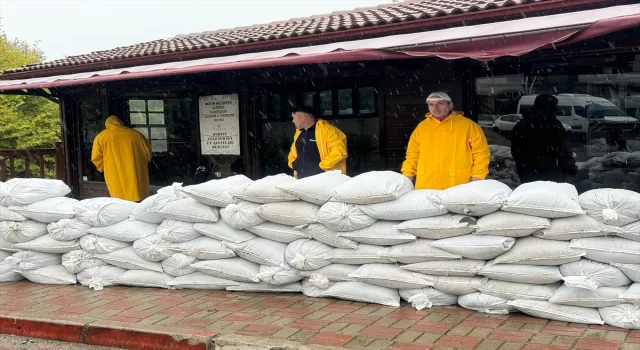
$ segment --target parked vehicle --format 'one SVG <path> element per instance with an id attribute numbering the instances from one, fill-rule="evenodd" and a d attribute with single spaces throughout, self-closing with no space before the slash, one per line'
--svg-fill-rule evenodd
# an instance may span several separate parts
<path id="1" fill-rule="evenodd" d="M 491 128 L 493 125 L 496 119 L 496 115 L 486 114 L 479 114 L 478 117 L 478 124 L 482 127 Z"/>
<path id="2" fill-rule="evenodd" d="M 509 114 L 507 115 L 503 115 L 497 118 L 494 123 L 492 127 L 493 130 L 500 133 L 510 133 L 518 122 L 524 118 L 521 114 Z M 571 126 L 565 123 L 562 123 L 566 131 L 570 131 L 572 130 Z"/>

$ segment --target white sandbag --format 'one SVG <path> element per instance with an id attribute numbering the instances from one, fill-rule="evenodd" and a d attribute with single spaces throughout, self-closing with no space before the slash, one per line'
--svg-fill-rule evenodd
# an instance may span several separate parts
<path id="1" fill-rule="evenodd" d="M 581 288 L 576 288 L 564 285 L 560 286 L 549 300 L 550 302 L 558 304 L 595 308 L 619 305 L 621 303 L 620 294 L 626 291 L 627 287 L 601 287 L 596 289 L 595 291 Z"/>
<path id="2" fill-rule="evenodd" d="M 284 256 L 286 262 L 292 267 L 298 270 L 316 270 L 328 265 L 332 262 L 330 259 L 332 255 L 334 248 L 323 243 L 309 239 L 302 239 L 293 242 L 287 245 Z"/>
<path id="3" fill-rule="evenodd" d="M 510 250 L 496 258 L 492 263 L 499 264 L 543 265 L 551 266 L 563 264 L 576 261 L 586 254 L 584 250 L 580 249 L 573 249 L 569 242 L 546 240 L 534 237 L 524 237 L 516 239 L 516 242 Z"/>
<path id="4" fill-rule="evenodd" d="M 537 237 L 545 239 L 568 241 L 579 238 L 595 237 L 612 235 L 621 232 L 620 228 L 606 225 L 586 215 L 580 215 L 566 218 L 559 218 L 551 220 L 551 226 L 534 234 Z"/>
<path id="5" fill-rule="evenodd" d="M 60 241 L 56 240 L 49 235 L 44 235 L 29 241 L 20 243 L 13 244 L 15 248 L 23 250 L 28 250 L 40 252 L 49 253 L 63 254 L 80 248 L 79 242 L 77 240 L 71 241 Z"/>
<path id="6" fill-rule="evenodd" d="M 4 261 L 0 260 L 0 283 L 3 282 L 9 282 L 16 281 L 24 279 L 24 278 L 20 273 L 14 272 L 14 268 L 12 264 L 8 261 Z"/>
<path id="7" fill-rule="evenodd" d="M 441 204 L 450 212 L 466 215 L 475 216 L 481 216 L 489 214 L 498 210 L 502 207 L 506 199 L 512 192 L 510 187 L 496 180 L 481 180 L 460 185 L 449 188 L 441 192 L 438 196 Z"/>
<path id="8" fill-rule="evenodd" d="M 484 235 L 466 235 L 437 240 L 432 243 L 433 246 L 444 250 L 453 254 L 456 254 L 468 259 L 487 260 L 493 259 L 512 248 L 516 240 L 511 237 Z"/>
<path id="9" fill-rule="evenodd" d="M 332 297 L 340 299 L 355 301 L 359 302 L 372 303 L 396 307 L 400 307 L 400 297 L 398 290 L 374 285 L 362 282 L 352 281 L 346 282 L 337 282 L 323 292 L 323 296 Z"/>
<path id="10" fill-rule="evenodd" d="M 197 271 L 197 270 L 189 265 L 198 262 L 195 257 L 190 256 L 180 253 L 175 253 L 170 257 L 162 261 L 161 264 L 164 272 L 174 277 L 177 277 L 187 275 L 193 273 Z"/>
<path id="11" fill-rule="evenodd" d="M 6 206 L 0 205 L 0 221 L 25 221 L 26 217 L 8 209 Z"/>
<path id="12" fill-rule="evenodd" d="M 228 258 L 230 259 L 210 260 L 201 261 L 190 265 L 195 268 L 200 272 L 216 277 L 241 282 L 259 282 L 257 275 L 259 272 L 259 265 L 240 258 Z"/>
<path id="13" fill-rule="evenodd" d="M 531 300 L 549 300 L 553 295 L 560 285 L 559 283 L 540 285 L 525 283 L 510 282 L 494 280 L 490 280 L 478 288 L 482 293 L 510 300 L 522 299 Z"/>
<path id="14" fill-rule="evenodd" d="M 63 181 L 59 180 L 32 178 L 14 178 L 4 182 L 0 182 L 0 204 L 7 207 L 12 206 L 22 206 L 50 198 L 63 197 L 72 191 Z"/>
<path id="15" fill-rule="evenodd" d="M 460 255 L 450 253 L 434 246 L 432 244 L 436 240 L 420 239 L 415 240 L 415 241 L 407 243 L 395 245 L 378 251 L 378 256 L 381 258 L 390 262 L 396 262 L 408 264 L 412 264 L 430 261 L 444 260 L 461 259 Z"/>
<path id="16" fill-rule="evenodd" d="M 456 276 L 471 277 L 475 276 L 480 269 L 485 265 L 485 261 L 481 260 L 465 259 L 456 259 L 454 260 L 439 260 L 416 263 L 402 266 L 402 269 L 429 275 L 444 276 Z"/>
<path id="17" fill-rule="evenodd" d="M 131 246 L 131 244 L 127 242 L 123 242 L 101 237 L 91 234 L 87 234 L 79 239 L 79 244 L 82 249 L 91 253 L 100 254 L 105 254 L 121 249 Z"/>
<path id="18" fill-rule="evenodd" d="M 389 247 L 385 247 L 366 244 L 359 244 L 356 249 L 348 249 L 336 248 L 329 252 L 330 258 L 330 262 L 334 263 L 356 265 L 379 263 L 392 263 L 391 261 L 383 257 L 386 253 L 388 256 Z"/>
<path id="19" fill-rule="evenodd" d="M 411 304 L 412 307 L 419 311 L 425 308 L 430 308 L 434 306 L 445 306 L 457 304 L 458 296 L 441 292 L 430 287 L 424 287 L 426 288 L 412 289 L 402 289 L 398 291 L 401 298 Z"/>
<path id="20" fill-rule="evenodd" d="M 372 225 L 358 230 L 343 232 L 339 232 L 338 236 L 357 242 L 362 243 L 375 245 L 388 246 L 411 242 L 416 240 L 416 236 L 408 233 L 401 232 L 393 227 L 399 222 L 391 221 L 378 221 Z"/>
<path id="21" fill-rule="evenodd" d="M 622 189 L 603 188 L 587 191 L 579 196 L 579 202 L 586 214 L 604 224 L 616 226 L 623 226 L 640 220 L 640 193 Z"/>
<path id="22" fill-rule="evenodd" d="M 131 215 L 134 219 L 154 224 L 160 224 L 164 219 L 163 217 L 151 211 L 151 209 L 158 205 L 155 200 L 158 195 L 156 194 L 145 199 L 136 206 L 131 213 Z"/>
<path id="23" fill-rule="evenodd" d="M 423 275 L 404 270 L 399 266 L 388 264 L 364 264 L 348 276 L 358 281 L 389 288 L 402 289 L 410 289 L 427 287 L 432 285 Z"/>
<path id="24" fill-rule="evenodd" d="M 252 180 L 243 175 L 235 175 L 233 176 L 221 179 L 211 180 L 204 183 L 183 187 L 180 190 L 199 202 L 209 206 L 220 207 L 225 207 L 233 202 L 233 198 L 230 192 L 232 188 L 253 182 Z"/>
<path id="25" fill-rule="evenodd" d="M 164 220 L 156 229 L 156 234 L 167 241 L 174 243 L 181 243 L 186 242 L 203 236 L 195 230 L 193 223 L 173 220 Z"/>
<path id="26" fill-rule="evenodd" d="M 585 257 L 589 259 L 605 263 L 637 264 L 640 260 L 640 242 L 633 241 L 617 237 L 596 237 L 592 238 L 585 238 L 575 239 L 570 242 L 570 247 L 586 251 Z"/>
<path id="27" fill-rule="evenodd" d="M 315 274 L 323 277 L 330 281 L 351 281 L 354 279 L 348 275 L 356 270 L 361 266 L 357 265 L 337 264 L 331 264 L 316 270 L 304 271 L 297 271 L 297 275 L 305 277 L 310 277 Z"/>
<path id="28" fill-rule="evenodd" d="M 132 242 L 155 234 L 158 227 L 158 225 L 145 222 L 136 219 L 130 218 L 108 226 L 100 227 L 93 227 L 88 230 L 88 233 L 98 236 L 124 242 Z"/>
<path id="29" fill-rule="evenodd" d="M 182 183 L 175 182 L 170 185 L 159 189 L 156 194 L 155 197 L 156 206 L 162 206 L 168 203 L 189 197 L 186 193 L 182 191 Z"/>
<path id="30" fill-rule="evenodd" d="M 45 284 L 74 284 L 77 282 L 76 275 L 70 273 L 61 265 L 53 265 L 32 270 L 24 271 L 20 272 L 25 278 L 34 283 Z"/>
<path id="31" fill-rule="evenodd" d="M 48 266 L 59 265 L 62 263 L 61 256 L 60 254 L 45 253 L 32 251 L 19 251 L 3 260 L 8 261 L 14 266 L 15 270 L 19 272 L 37 269 Z"/>
<path id="32" fill-rule="evenodd" d="M 604 324 L 597 310 L 597 309 L 565 305 L 560 305 L 540 300 L 512 300 L 507 303 L 521 312 L 535 317 L 558 321 L 591 324 Z"/>
<path id="33" fill-rule="evenodd" d="M 272 266 L 276 267 L 281 265 L 284 261 L 285 253 L 287 249 L 288 245 L 283 243 L 273 241 L 262 238 L 255 238 L 245 242 L 235 244 L 225 242 L 224 244 L 236 253 L 236 255 L 249 261 L 262 265 Z"/>
<path id="34" fill-rule="evenodd" d="M 395 228 L 402 232 L 410 233 L 418 237 L 429 239 L 441 239 L 464 235 L 473 232 L 476 228 L 476 220 L 472 217 L 456 214 L 447 214 L 440 216 L 410 220 L 397 224 Z"/>
<path id="35" fill-rule="evenodd" d="M 94 254 L 80 249 L 74 250 L 62 255 L 62 264 L 70 273 L 74 273 L 76 274 L 87 269 L 100 266 L 106 266 L 107 263 L 95 257 Z"/>
<path id="36" fill-rule="evenodd" d="M 197 233 L 225 242 L 234 243 L 242 243 L 256 238 L 258 237 L 249 231 L 235 229 L 221 220 L 215 223 L 197 223 L 193 225 L 193 227 Z"/>
<path id="37" fill-rule="evenodd" d="M 274 285 L 268 284 L 264 282 L 254 283 L 250 283 L 244 282 L 234 286 L 227 287 L 226 290 L 231 291 L 258 292 L 269 292 L 274 293 L 289 292 L 293 292 L 297 293 L 302 291 L 302 287 L 300 282 L 295 282 L 283 285 Z"/>
<path id="38" fill-rule="evenodd" d="M 290 226 L 282 225 L 269 222 L 264 222 L 264 223 L 253 226 L 246 229 L 247 231 L 251 232 L 260 237 L 278 242 L 287 243 L 287 244 L 299 239 L 306 239 L 310 237 L 299 230 L 297 230 Z"/>
<path id="39" fill-rule="evenodd" d="M 444 293 L 456 295 L 462 295 L 477 292 L 482 285 L 486 282 L 486 278 L 482 277 L 472 277 L 450 276 L 441 276 L 423 275 L 428 281 L 432 283 L 432 287 Z"/>
<path id="40" fill-rule="evenodd" d="M 289 201 L 285 202 L 269 203 L 260 206 L 257 211 L 260 216 L 267 221 L 284 225 L 295 226 L 303 225 L 309 223 L 315 222 L 320 208 L 318 205 L 301 201 Z"/>
<path id="41" fill-rule="evenodd" d="M 494 280 L 499 280 L 509 282 L 536 284 L 549 284 L 561 281 L 563 277 L 558 266 L 545 266 L 533 265 L 511 264 L 498 264 L 488 263 L 478 271 L 478 274 Z"/>
<path id="42" fill-rule="evenodd" d="M 312 283 L 310 278 L 305 278 L 301 283 L 302 288 L 302 292 L 305 296 L 312 297 L 323 297 L 324 295 L 324 291 L 328 288 L 336 283 L 337 282 L 330 282 L 327 288 L 323 288 L 316 285 L 316 284 Z"/>
<path id="43" fill-rule="evenodd" d="M 640 242 L 640 221 L 638 221 L 621 227 L 621 231 L 617 233 L 617 235 L 623 238 L 635 241 Z"/>
<path id="44" fill-rule="evenodd" d="M 208 237 L 202 236 L 193 240 L 181 243 L 175 243 L 171 246 L 171 250 L 176 253 L 180 253 L 200 259 L 207 260 L 223 259 L 228 258 L 235 257 L 235 253 L 227 247 L 220 241 Z"/>
<path id="45" fill-rule="evenodd" d="M 167 219 L 186 222 L 200 223 L 209 222 L 217 222 L 219 218 L 218 208 L 208 206 L 199 202 L 194 199 L 189 197 L 168 203 L 163 206 L 157 206 L 149 210 Z"/>
<path id="46" fill-rule="evenodd" d="M 173 277 L 167 274 L 160 272 L 145 270 L 137 270 L 133 269 L 125 272 L 112 281 L 116 284 L 128 286 L 139 287 L 164 288 L 169 288 L 168 283 Z"/>
<path id="47" fill-rule="evenodd" d="M 0 261 L 2 261 L 6 258 L 12 255 L 12 253 L 11 252 L 1 251 L 0 249 Z"/>
<path id="48" fill-rule="evenodd" d="M 276 175 L 268 176 L 258 180 L 236 186 L 230 189 L 229 193 L 234 197 L 247 201 L 264 204 L 265 203 L 288 201 L 296 200 L 297 198 L 287 193 L 276 187 L 287 183 L 297 181 L 294 177 L 284 174 L 278 174 Z"/>
<path id="49" fill-rule="evenodd" d="M 479 218 L 477 222 L 477 228 L 474 234 L 483 235 L 506 236 L 515 238 L 529 236 L 536 232 L 550 227 L 551 223 L 548 218 L 544 218 L 522 214 L 502 211 L 498 211 Z"/>
<path id="50" fill-rule="evenodd" d="M 338 186 L 335 190 L 333 197 L 336 201 L 353 204 L 360 204 L 364 205 L 385 202 L 397 199 L 414 189 L 412 182 L 405 176 L 399 173 L 391 171 L 370 171 L 354 177 Z"/>
<path id="51" fill-rule="evenodd" d="M 597 262 L 585 258 L 575 262 L 564 264 L 559 267 L 566 285 L 570 287 L 588 289 L 594 291 L 600 287 L 616 287 L 627 286 L 633 282 L 619 269 L 611 265 Z"/>
<path id="52" fill-rule="evenodd" d="M 77 274 L 77 279 L 79 283 L 96 291 L 100 291 L 106 286 L 117 285 L 114 281 L 128 270 L 113 266 L 97 266 L 84 269 Z"/>
<path id="53" fill-rule="evenodd" d="M 349 239 L 344 237 L 340 237 L 337 232 L 330 229 L 324 225 L 317 223 L 313 223 L 294 227 L 294 230 L 298 230 L 302 234 L 328 245 L 337 248 L 354 249 L 357 247 L 357 243 Z"/>
<path id="54" fill-rule="evenodd" d="M 260 281 L 272 285 L 284 285 L 293 283 L 302 280 L 303 276 L 298 275 L 296 270 L 292 268 L 285 263 L 284 263 L 279 266 L 275 267 L 271 266 L 260 266 L 259 273 L 256 275 Z"/>
<path id="55" fill-rule="evenodd" d="M 147 270 L 159 272 L 163 271 L 160 263 L 147 261 L 140 257 L 135 251 L 133 247 L 127 247 L 105 254 L 96 254 L 95 257 L 104 261 L 112 265 L 126 269 L 135 270 Z"/>
<path id="56" fill-rule="evenodd" d="M 18 249 L 14 247 L 14 245 L 13 243 L 6 240 L 0 236 L 0 251 L 13 252 L 19 251 L 18 250 Z"/>
<path id="57" fill-rule="evenodd" d="M 275 187 L 293 196 L 298 199 L 311 203 L 322 205 L 330 200 L 337 187 L 350 179 L 350 177 L 341 173 L 340 171 L 328 171 L 316 175 L 278 185 Z"/>
<path id="58" fill-rule="evenodd" d="M 631 284 L 627 290 L 619 295 L 620 299 L 625 302 L 631 303 L 636 305 L 640 305 L 640 283 L 636 283 Z"/>
<path id="59" fill-rule="evenodd" d="M 199 272 L 194 269 L 194 272 L 176 277 L 166 283 L 170 288 L 181 289 L 192 289 L 215 290 L 224 290 L 228 287 L 238 285 L 240 283 L 212 276 Z"/>
<path id="60" fill-rule="evenodd" d="M 365 214 L 358 206 L 351 204 L 330 201 L 323 205 L 320 209 L 317 216 L 317 220 L 332 230 L 337 231 L 351 231 L 364 228 L 370 226 L 375 223 L 377 219 L 372 218 Z"/>
<path id="61" fill-rule="evenodd" d="M 442 191 L 434 190 L 414 190 L 405 194 L 396 200 L 373 204 L 359 206 L 360 209 L 367 215 L 373 218 L 381 220 L 387 220 L 402 221 L 444 215 L 448 211 L 438 201 L 438 194 Z"/>
<path id="62" fill-rule="evenodd" d="M 640 282 L 640 264 L 627 264 L 611 263 L 612 266 L 616 267 L 622 271 L 631 281 L 636 282 Z"/>
<path id="63" fill-rule="evenodd" d="M 159 262 L 169 257 L 175 253 L 171 250 L 173 243 L 165 240 L 160 236 L 156 234 L 137 240 L 133 242 L 133 249 L 137 255 L 145 260 L 153 262 Z"/>
<path id="64" fill-rule="evenodd" d="M 640 329 L 640 306 L 631 304 L 621 304 L 616 306 L 600 308 L 598 310 L 604 324 L 627 329 Z"/>
<path id="65" fill-rule="evenodd" d="M 515 311 L 515 308 L 508 305 L 508 300 L 498 297 L 478 292 L 477 292 L 459 296 L 457 301 L 459 305 L 467 309 L 483 313 L 503 315 Z"/>
<path id="66" fill-rule="evenodd" d="M 74 217 L 75 213 L 73 209 L 78 200 L 66 197 L 55 197 L 46 199 L 23 206 L 10 206 L 9 209 L 32 220 L 45 223 L 49 223 L 58 221 L 62 219 L 69 219 Z"/>
<path id="67" fill-rule="evenodd" d="M 137 203 L 116 198 L 99 197 L 99 198 L 86 199 L 79 202 L 74 206 L 74 210 L 76 217 L 86 223 L 96 227 L 100 227 L 109 226 L 124 220 L 128 218 L 135 207 L 136 207 Z"/>
<path id="68" fill-rule="evenodd" d="M 4 221 L 0 222 L 0 237 L 12 243 L 21 243 L 26 242 L 47 234 L 47 226 L 46 224 L 31 220 L 16 222 L 8 221 Z"/>
<path id="69" fill-rule="evenodd" d="M 241 201 L 237 203 L 233 203 L 220 210 L 220 214 L 223 221 L 233 228 L 238 229 L 246 229 L 265 222 L 265 220 L 258 214 L 257 209 L 261 206 L 258 204 L 245 201 Z"/>
<path id="70" fill-rule="evenodd" d="M 47 226 L 47 231 L 51 237 L 57 240 L 64 241 L 71 241 L 82 237 L 88 233 L 88 231 L 92 226 L 76 218 L 71 219 L 62 219 L 56 222 L 49 223 Z"/>
<path id="71" fill-rule="evenodd" d="M 547 218 L 553 218 L 568 217 L 578 215 L 585 214 L 580 205 L 576 188 L 572 184 L 550 182 L 546 181 L 538 181 L 523 184 L 516 188 L 506 200 L 502 210 L 506 211 Z"/>

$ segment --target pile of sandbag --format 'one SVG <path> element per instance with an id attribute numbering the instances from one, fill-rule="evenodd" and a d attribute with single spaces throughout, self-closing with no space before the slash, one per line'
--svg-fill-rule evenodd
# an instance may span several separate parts
<path id="1" fill-rule="evenodd" d="M 511 149 L 509 146 L 495 145 L 489 145 L 491 157 L 490 156 L 489 174 L 486 179 L 492 179 L 503 183 L 513 189 L 520 185 L 520 179 L 518 175 L 515 161 L 511 153 Z"/>
<path id="2" fill-rule="evenodd" d="M 0 251 L 18 251 L 4 259 L 15 267 L 5 268 L 14 278 L 24 276 L 37 283 L 63 283 L 37 279 L 24 272 L 60 265 L 81 283 L 95 289 L 114 284 L 169 288 L 225 289 L 231 291 L 300 292 L 313 297 L 332 297 L 399 307 L 402 298 L 417 309 L 454 304 L 481 312 L 501 314 L 518 311 L 553 320 L 640 328 L 640 194 L 622 189 L 598 189 L 579 194 L 572 185 L 543 182 L 524 184 L 514 189 L 496 180 L 478 181 L 441 191 L 416 190 L 406 177 L 390 171 L 368 172 L 352 178 L 334 171 L 299 180 L 283 174 L 252 181 L 242 175 L 186 187 L 174 183 L 139 204 L 108 198 L 96 198 L 73 203 L 70 217 L 36 217 L 50 221 L 48 233 L 38 236 L 77 244 L 54 252 L 50 243 L 46 249 L 22 247 L 13 234 L 0 233 L 7 242 L 0 241 Z M 27 212 L 0 206 L 1 221 L 11 216 L 13 224 Z M 70 277 L 65 283 L 76 283 Z"/>
<path id="3" fill-rule="evenodd" d="M 640 191 L 640 151 L 630 152 L 617 151 L 608 153 L 601 157 L 594 157 L 579 165 L 578 169 L 578 173 L 574 182 L 579 191 L 595 188 L 618 188 L 627 189 L 633 191 Z"/>

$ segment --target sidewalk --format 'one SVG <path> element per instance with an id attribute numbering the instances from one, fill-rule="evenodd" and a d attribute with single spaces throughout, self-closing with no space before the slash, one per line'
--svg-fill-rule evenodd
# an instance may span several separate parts
<path id="1" fill-rule="evenodd" d="M 504 315 L 488 315 L 469 311 L 459 307 L 441 307 L 417 311 L 406 305 L 398 309 L 379 305 L 320 298 L 310 298 L 300 294 L 234 293 L 221 291 L 173 290 L 120 287 L 107 287 L 98 293 L 82 286 L 64 286 L 42 285 L 26 282 L 0 283 L 0 333 L 13 334 L 97 345 L 141 349 L 244 349 L 251 345 L 251 349 L 329 349 L 333 347 L 356 349 L 483 349 L 518 350 L 555 349 L 640 350 L 640 330 L 631 331 L 608 326 L 591 326 L 544 320 L 518 314 Z"/>

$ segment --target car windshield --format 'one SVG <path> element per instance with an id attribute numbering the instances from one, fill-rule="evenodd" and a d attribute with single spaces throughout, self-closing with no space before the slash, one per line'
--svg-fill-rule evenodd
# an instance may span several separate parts
<path id="1" fill-rule="evenodd" d="M 586 115 L 590 118 L 601 118 L 607 116 L 626 116 L 626 113 L 621 110 L 615 106 L 605 106 L 598 104 L 588 104 L 585 109 L 581 109 L 580 112 L 583 113 L 582 116 Z M 575 113 L 580 115 L 582 115 L 578 113 L 578 108 Z"/>

